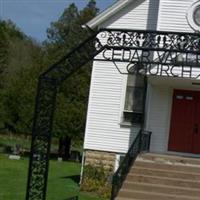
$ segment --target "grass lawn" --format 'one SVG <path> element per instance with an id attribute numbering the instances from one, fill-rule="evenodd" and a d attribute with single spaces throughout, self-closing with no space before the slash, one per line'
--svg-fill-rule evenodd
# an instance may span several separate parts
<path id="1" fill-rule="evenodd" d="M 12 134 L 10 133 L 9 135 L 8 133 L 4 134 L 0 133 L 0 153 L 5 152 L 3 151 L 5 147 L 6 146 L 15 147 L 17 143 L 18 144 L 24 149 L 29 150 L 31 145 L 31 138 L 30 136 L 26 137 L 27 136 L 20 134 L 22 135 Z M 71 148 L 72 150 L 76 150 L 80 152 L 82 152 L 82 147 L 83 145 L 81 140 L 75 140 L 77 141 L 72 141 L 72 145 Z M 58 138 L 54 137 L 52 137 L 51 150 L 51 152 L 57 152 L 58 150 L 58 142 L 59 142 Z"/>
<path id="2" fill-rule="evenodd" d="M 17 144 L 18 144 L 24 149 L 29 150 L 31 145 L 31 138 L 30 136 L 26 137 L 25 135 L 9 134 L 4 134 L 0 133 L 0 152 L 3 152 L 3 148 L 6 146 L 16 147 L 14 146 Z M 51 151 L 56 152 L 57 152 L 58 146 L 58 139 L 56 138 L 52 138 Z"/>
<path id="3" fill-rule="evenodd" d="M 69 162 L 64 162 L 50 161 L 50 167 L 48 185 L 47 200 L 65 200 L 69 197 L 79 194 L 79 199 L 82 200 L 100 200 L 100 199 L 90 194 L 79 192 L 78 187 L 77 181 L 77 177 L 80 173 L 80 164 Z M 10 160 L 6 154 L 0 154 L 0 200 L 25 200 L 25 193 L 27 177 L 28 159 L 14 160 Z"/>

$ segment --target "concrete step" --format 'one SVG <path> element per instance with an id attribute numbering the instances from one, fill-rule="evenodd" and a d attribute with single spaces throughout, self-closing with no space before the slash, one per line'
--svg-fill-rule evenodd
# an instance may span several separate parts
<path id="1" fill-rule="evenodd" d="M 148 161 L 135 160 L 137 161 L 135 162 L 134 167 L 140 167 L 147 168 L 151 169 L 151 168 L 155 169 L 164 170 L 177 171 L 182 172 L 186 172 L 199 173 L 200 175 L 200 166 L 192 165 L 177 164 L 163 163 L 159 163 Z"/>
<path id="2" fill-rule="evenodd" d="M 140 200 L 135 198 L 133 199 L 132 197 L 131 199 L 129 198 L 117 197 L 116 200 Z"/>
<path id="3" fill-rule="evenodd" d="M 159 177 L 155 176 L 139 175 L 133 175 L 129 174 L 127 177 L 126 181 L 131 182 L 147 183 L 158 184 L 164 185 L 177 186 L 183 187 L 196 189 L 200 189 L 200 181 L 194 181 L 182 179 L 173 178 Z"/>
<path id="4" fill-rule="evenodd" d="M 153 192 L 141 191 L 134 190 L 130 191 L 125 189 L 122 189 L 120 192 L 118 198 L 117 196 L 117 200 L 123 199 L 121 198 L 126 198 L 130 200 L 136 199 L 143 200 L 199 200 L 200 198 L 198 197 L 192 197 L 183 195 L 165 194 Z"/>
<path id="5" fill-rule="evenodd" d="M 151 154 L 149 153 L 140 155 L 136 160 L 125 180 L 116 200 L 200 200 L 200 158 L 191 158 L 179 156 L 164 155 L 156 154 Z"/>
<path id="6" fill-rule="evenodd" d="M 145 153 L 147 154 L 140 154 L 142 155 L 138 156 L 138 159 L 142 159 L 149 160 L 156 162 L 161 162 L 161 163 L 165 162 L 172 163 L 194 165 L 199 165 L 200 167 L 200 157 L 196 158 L 190 157 L 179 156 L 169 155 L 155 154 L 149 153 Z"/>
<path id="7" fill-rule="evenodd" d="M 123 188 L 127 190 L 128 191 L 136 190 L 139 191 L 144 191 L 155 192 L 159 193 L 168 194 L 183 195 L 193 197 L 200 197 L 200 191 L 199 189 L 187 188 L 180 187 L 176 186 L 172 186 L 157 184 L 149 184 L 145 183 L 131 182 L 126 181 L 123 185 Z"/>
<path id="8" fill-rule="evenodd" d="M 129 198 L 117 197 L 116 200 L 140 200 L 135 198 L 133 199 L 132 197 L 131 199 Z"/>
<path id="9" fill-rule="evenodd" d="M 132 168 L 129 174 L 131 175 L 135 174 L 140 175 L 146 175 L 163 177 L 176 178 L 180 179 L 195 180 L 199 181 L 200 179 L 200 173 L 195 173 L 187 171 L 186 172 L 180 171 L 161 169 L 150 168 L 140 167 L 135 166 L 135 167 Z"/>

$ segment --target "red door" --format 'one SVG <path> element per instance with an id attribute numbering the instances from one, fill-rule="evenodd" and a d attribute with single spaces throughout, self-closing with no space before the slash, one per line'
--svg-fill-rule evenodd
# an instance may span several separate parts
<path id="1" fill-rule="evenodd" d="M 169 150 L 172 151 L 182 152 L 193 153 L 200 153 L 200 92 L 193 91 L 175 90 L 174 89 L 173 102 L 172 112 L 171 119 L 171 125 L 169 143 Z"/>
<path id="2" fill-rule="evenodd" d="M 193 136 L 193 144 L 192 153 L 199 154 L 200 154 L 200 94 L 198 93 L 199 94 L 198 97 L 195 102 L 196 103 L 195 106 L 195 119 L 194 123 Z"/>

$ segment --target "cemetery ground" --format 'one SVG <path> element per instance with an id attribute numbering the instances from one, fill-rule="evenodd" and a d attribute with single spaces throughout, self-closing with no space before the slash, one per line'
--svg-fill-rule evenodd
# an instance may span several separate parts
<path id="1" fill-rule="evenodd" d="M 28 168 L 28 161 L 29 161 L 28 157 L 24 157 L 22 156 L 20 160 L 13 160 L 9 159 L 9 154 L 3 153 L 2 148 L 8 145 L 14 146 L 16 142 L 23 143 L 27 147 L 30 145 L 27 139 L 26 145 L 22 139 L 12 138 L 12 139 L 0 136 L 0 200 L 25 200 L 25 194 L 27 178 Z M 74 196 L 78 194 L 79 196 L 79 200 L 101 200 L 93 194 L 81 192 L 80 193 L 78 184 L 79 182 L 79 177 L 81 168 L 81 164 L 77 162 L 59 162 L 56 160 L 51 160 L 50 163 L 48 183 L 47 200 L 65 200 L 70 197 Z"/>

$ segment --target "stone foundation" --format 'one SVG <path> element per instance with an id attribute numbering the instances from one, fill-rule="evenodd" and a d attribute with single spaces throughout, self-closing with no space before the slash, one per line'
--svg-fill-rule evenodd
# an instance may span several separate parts
<path id="1" fill-rule="evenodd" d="M 85 164 L 83 165 L 87 165 L 102 166 L 102 164 L 104 168 L 107 169 L 112 169 L 114 171 L 115 166 L 116 154 L 114 153 L 104 152 L 100 151 L 86 150 L 85 153 Z"/>
<path id="2" fill-rule="evenodd" d="M 85 150 L 84 161 L 83 171 L 81 185 L 81 190 L 83 191 L 96 193 L 101 199 L 110 199 L 112 184 L 112 178 L 114 171 L 115 166 L 116 154 L 114 153 L 90 150 Z"/>

